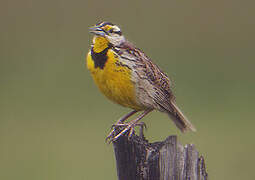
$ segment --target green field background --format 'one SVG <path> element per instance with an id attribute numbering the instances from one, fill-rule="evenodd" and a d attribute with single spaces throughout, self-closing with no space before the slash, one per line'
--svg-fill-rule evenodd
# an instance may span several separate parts
<path id="1" fill-rule="evenodd" d="M 168 135 L 177 134 L 181 144 L 193 143 L 206 160 L 207 169 L 211 180 L 228 180 L 255 179 L 254 167 L 255 137 L 254 129 L 255 125 L 254 113 L 255 87 L 255 20 L 254 1 L 227 0 L 217 1 L 192 0 L 150 1 L 141 0 L 123 1 L 107 1 L 27 0 L 2 0 L 0 4 L 0 180 L 80 180 L 101 179 L 110 180 L 117 179 L 112 146 L 103 142 L 113 122 L 130 110 L 114 104 L 106 99 L 95 86 L 85 64 L 85 58 L 91 43 L 92 36 L 88 31 L 89 27 L 101 21 L 110 21 L 119 25 L 127 39 L 141 49 L 173 79 L 178 104 L 197 129 L 196 133 L 181 134 L 164 113 L 154 112 L 144 119 L 148 127 L 145 136 L 151 141 L 164 140 Z"/>

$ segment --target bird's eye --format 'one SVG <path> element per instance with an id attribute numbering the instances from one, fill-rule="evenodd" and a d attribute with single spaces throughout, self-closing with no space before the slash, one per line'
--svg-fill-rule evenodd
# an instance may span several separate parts
<path id="1" fill-rule="evenodd" d="M 117 34 L 121 36 L 122 35 L 121 31 L 116 31 L 116 30 L 112 28 L 113 29 L 109 29 L 108 32 L 111 33 Z"/>
<path id="2" fill-rule="evenodd" d="M 122 34 L 122 32 L 120 31 L 116 31 L 115 33 L 121 36 Z"/>

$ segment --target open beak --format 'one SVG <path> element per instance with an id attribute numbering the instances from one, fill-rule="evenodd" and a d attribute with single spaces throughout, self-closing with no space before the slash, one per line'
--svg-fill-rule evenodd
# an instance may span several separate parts
<path id="1" fill-rule="evenodd" d="M 99 27 L 95 26 L 90 28 L 89 27 L 90 33 L 96 34 L 94 35 L 105 36 L 106 34 L 106 32 L 102 29 Z"/>

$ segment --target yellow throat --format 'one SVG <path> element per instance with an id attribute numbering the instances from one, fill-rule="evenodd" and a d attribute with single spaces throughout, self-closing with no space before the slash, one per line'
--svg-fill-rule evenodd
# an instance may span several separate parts
<path id="1" fill-rule="evenodd" d="M 105 38 L 100 36 L 94 36 L 93 41 L 93 45 L 94 43 L 93 48 L 94 52 L 99 53 L 106 49 L 109 45 L 109 41 Z"/>

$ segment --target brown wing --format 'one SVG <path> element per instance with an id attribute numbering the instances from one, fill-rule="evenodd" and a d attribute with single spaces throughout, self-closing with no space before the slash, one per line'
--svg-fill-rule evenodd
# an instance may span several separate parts
<path id="1" fill-rule="evenodd" d="M 193 126 L 180 110 L 175 102 L 175 97 L 171 90 L 171 82 L 165 73 L 155 64 L 139 49 L 129 42 L 126 41 L 118 47 L 116 47 L 118 50 L 118 54 L 124 59 L 134 63 L 130 63 L 134 66 L 132 68 L 139 78 L 136 78 L 136 83 L 140 85 L 138 88 L 141 92 L 139 96 L 139 100 L 145 107 L 152 108 L 156 109 L 163 112 L 166 112 L 176 125 L 183 133 L 189 130 L 195 131 L 195 128 Z"/>
<path id="2" fill-rule="evenodd" d="M 151 59 L 145 55 L 142 51 L 129 42 L 125 41 L 119 48 L 121 49 L 123 55 L 126 53 L 124 52 L 128 53 L 128 57 L 126 57 L 131 59 L 129 60 L 134 60 L 136 61 L 135 65 L 135 69 L 139 69 L 140 76 L 145 78 L 152 84 L 155 92 L 155 96 L 154 97 L 156 101 L 159 105 L 164 107 L 168 110 L 167 106 L 169 106 L 170 101 L 174 100 L 175 98 L 171 90 L 171 83 L 168 77 L 157 65 L 153 63 Z"/>

